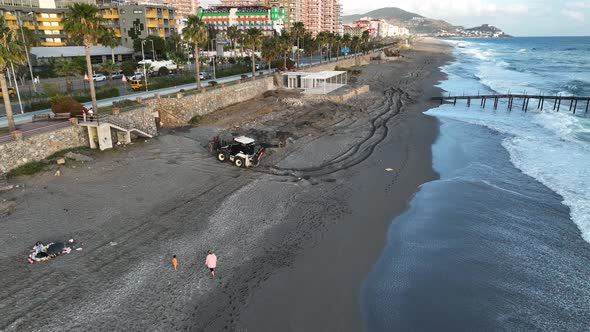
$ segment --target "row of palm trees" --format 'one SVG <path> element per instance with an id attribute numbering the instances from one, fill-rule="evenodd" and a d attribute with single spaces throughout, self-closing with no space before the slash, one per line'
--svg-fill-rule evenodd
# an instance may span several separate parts
<path id="1" fill-rule="evenodd" d="M 240 45 L 242 56 L 244 45 L 251 50 L 252 80 L 255 80 L 256 66 L 256 52 L 260 51 L 270 71 L 272 62 L 282 57 L 285 69 L 287 65 L 287 58 L 296 45 L 296 63 L 299 64 L 300 50 L 304 45 L 309 50 L 316 46 L 320 55 L 320 64 L 322 60 L 322 51 L 326 50 L 326 58 L 332 58 L 332 50 L 336 48 L 336 58 L 340 56 L 340 48 L 344 46 L 353 49 L 356 54 L 363 45 L 367 49 L 369 38 L 368 32 L 361 37 L 347 35 L 341 36 L 326 32 L 320 32 L 314 39 L 306 30 L 302 22 L 297 22 L 292 27 L 290 33 L 286 32 L 265 37 L 261 30 L 254 27 L 242 32 L 235 26 L 228 27 L 227 36 L 230 40 L 235 54 L 236 50 L 236 43 Z M 119 46 L 120 40 L 112 30 L 104 28 L 103 19 L 99 14 L 99 9 L 94 5 L 83 3 L 75 3 L 69 7 L 69 14 L 61 19 L 65 32 L 75 42 L 84 47 L 85 53 L 86 67 L 93 109 L 97 109 L 96 94 L 90 55 L 90 46 L 99 43 L 112 49 L 112 60 L 103 67 L 110 73 L 117 70 L 114 55 L 114 48 Z M 6 74 L 10 65 L 21 65 L 26 62 L 25 47 L 17 37 L 16 31 L 8 27 L 3 17 L 0 17 L 0 86 L 3 92 L 7 90 Z M 210 32 L 204 21 L 196 15 L 192 15 L 187 18 L 186 26 L 182 32 L 182 38 L 193 46 L 196 69 L 196 80 L 197 88 L 201 88 L 199 53 L 202 45 L 206 45 L 210 40 Z M 4 92 L 3 96 L 10 132 L 15 130 L 15 124 L 8 94 Z M 72 63 L 64 63 L 61 68 L 64 73 L 71 72 Z M 175 35 L 173 43 L 178 54 L 178 46 L 181 42 L 179 36 Z M 66 81 L 72 75 L 66 74 Z"/>

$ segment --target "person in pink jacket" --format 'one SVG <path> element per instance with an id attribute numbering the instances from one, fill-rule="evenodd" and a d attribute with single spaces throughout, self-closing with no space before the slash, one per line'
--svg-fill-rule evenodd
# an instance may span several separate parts
<path id="1" fill-rule="evenodd" d="M 215 270 L 217 261 L 217 257 L 216 256 L 213 252 L 212 250 L 208 250 L 208 255 L 207 255 L 205 264 L 210 271 L 213 279 L 215 276 Z"/>

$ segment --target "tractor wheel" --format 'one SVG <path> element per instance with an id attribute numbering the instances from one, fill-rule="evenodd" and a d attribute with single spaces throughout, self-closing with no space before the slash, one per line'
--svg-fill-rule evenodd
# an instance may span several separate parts
<path id="1" fill-rule="evenodd" d="M 227 159 L 227 155 L 223 152 L 218 152 L 217 155 L 217 159 L 221 162 L 225 162 Z"/>
<path id="2" fill-rule="evenodd" d="M 241 158 L 237 157 L 234 161 L 234 165 L 238 167 L 243 167 L 245 166 L 245 162 L 243 158 Z"/>

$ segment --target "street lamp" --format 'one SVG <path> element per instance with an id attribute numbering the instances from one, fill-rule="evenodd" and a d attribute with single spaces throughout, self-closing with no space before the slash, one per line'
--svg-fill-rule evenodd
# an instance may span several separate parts
<path id="1" fill-rule="evenodd" d="M 145 64 L 144 43 L 145 45 L 146 40 L 142 40 L 141 45 L 142 52 L 142 56 L 143 62 L 142 60 L 143 65 L 143 69 L 144 79 L 145 84 L 146 92 L 148 91 L 147 76 Z"/>
<path id="2" fill-rule="evenodd" d="M 35 93 L 37 92 L 36 83 L 35 85 L 34 78 L 32 68 L 28 51 L 28 49 L 23 29 L 23 23 L 21 19 L 20 18 L 20 12 L 17 12 L 17 16 L 19 23 L 21 34 L 23 41 L 24 46 L 28 64 L 29 69 L 31 77 L 31 82 L 33 86 L 33 89 Z M 34 15 L 34 13 L 33 12 L 29 12 L 24 16 Z"/>
<path id="3" fill-rule="evenodd" d="M 155 58 L 155 53 L 154 42 L 155 41 L 151 40 L 150 41 L 152 45 L 152 60 L 155 61 L 156 61 Z"/>

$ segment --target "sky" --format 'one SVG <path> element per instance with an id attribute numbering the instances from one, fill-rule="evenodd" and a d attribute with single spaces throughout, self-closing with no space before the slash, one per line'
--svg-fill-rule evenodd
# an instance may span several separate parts
<path id="1" fill-rule="evenodd" d="M 517 36 L 590 36 L 590 0 L 516 0 L 512 1 L 500 0 L 373 0 L 368 2 L 355 0 L 340 0 L 343 5 L 345 15 L 354 14 L 360 14 L 384 7 L 396 7 L 434 19 L 442 19 L 452 24 L 468 27 L 478 26 L 484 23 L 493 25 L 501 29 L 506 33 Z"/>
<path id="2" fill-rule="evenodd" d="M 493 25 L 514 36 L 590 36 L 590 0 L 446 0 L 373 0 L 369 1 L 349 0 L 340 0 L 343 5 L 345 15 L 354 14 L 362 14 L 372 10 L 384 7 L 396 7 L 434 19 L 442 19 L 452 24 L 468 27 L 478 26 L 485 23 Z M 201 0 L 201 5 L 216 4 L 217 0 Z"/>

